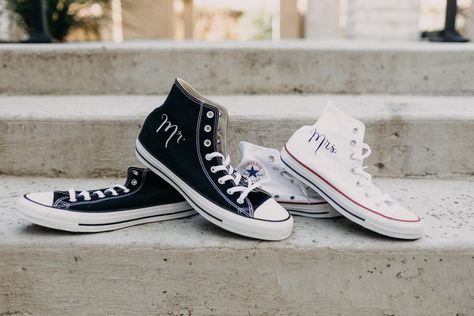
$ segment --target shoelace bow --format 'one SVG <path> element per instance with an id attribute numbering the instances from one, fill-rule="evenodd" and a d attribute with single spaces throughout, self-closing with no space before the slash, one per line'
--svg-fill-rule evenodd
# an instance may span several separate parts
<path id="1" fill-rule="evenodd" d="M 117 188 L 121 188 L 124 193 L 128 193 L 130 190 L 126 187 L 123 185 L 114 185 L 109 188 L 105 190 L 102 192 L 101 190 L 97 190 L 91 193 L 97 195 L 99 198 L 103 198 L 106 196 L 105 193 L 109 192 L 114 196 L 118 196 L 118 192 L 114 189 Z M 68 190 L 69 196 L 69 201 L 71 202 L 75 202 L 77 201 L 75 192 L 77 192 L 72 188 Z M 88 201 L 91 200 L 91 194 L 89 191 L 82 191 L 76 196 L 83 196 L 84 200 Z"/>
<path id="2" fill-rule="evenodd" d="M 241 174 L 235 170 L 233 168 L 230 164 L 230 158 L 227 154 L 227 157 L 218 152 L 213 152 L 205 155 L 205 159 L 209 161 L 215 158 L 220 158 L 221 162 L 219 165 L 213 166 L 211 168 L 211 172 L 215 173 L 219 171 L 223 171 L 227 174 L 217 179 L 219 184 L 223 184 L 229 181 L 233 181 L 234 186 L 228 189 L 227 193 L 231 195 L 237 192 L 241 192 L 239 197 L 236 203 L 243 204 L 245 199 L 251 191 L 261 186 L 261 183 L 252 183 L 247 180 L 248 186 L 242 186 L 240 182 L 242 178 Z"/>
<path id="3" fill-rule="evenodd" d="M 364 170 L 369 166 L 362 166 L 364 159 L 371 155 L 371 149 L 366 143 L 362 143 L 362 150 L 361 154 L 353 153 L 351 155 L 351 159 L 358 161 L 362 167 L 356 167 L 352 168 L 351 172 L 361 177 L 357 182 L 358 187 L 359 186 L 368 188 L 365 194 L 366 198 L 377 197 L 378 203 L 382 202 L 389 204 L 396 204 L 397 202 L 391 198 L 389 194 L 381 191 L 372 181 L 372 176 Z"/>

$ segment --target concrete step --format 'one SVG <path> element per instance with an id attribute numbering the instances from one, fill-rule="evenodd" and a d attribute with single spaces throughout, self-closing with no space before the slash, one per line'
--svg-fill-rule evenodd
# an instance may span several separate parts
<path id="1" fill-rule="evenodd" d="M 375 179 L 377 184 L 419 215 L 424 223 L 424 237 L 414 242 L 395 241 L 364 230 L 345 219 L 321 220 L 296 217 L 293 236 L 283 242 L 262 242 L 240 237 L 222 230 L 199 217 L 137 226 L 109 233 L 91 234 L 76 234 L 59 232 L 27 223 L 16 217 L 14 203 L 19 195 L 29 191 L 75 188 L 83 189 L 106 186 L 121 181 L 117 179 L 57 179 L 0 177 L 0 315 L 23 314 L 46 315 L 75 314 L 84 315 L 110 314 L 163 315 L 244 315 L 470 315 L 474 309 L 474 181 L 431 180 Z"/>
<path id="2" fill-rule="evenodd" d="M 163 94 L 167 92 L 174 76 L 182 76 L 205 94 L 320 94 L 368 94 L 474 95 L 474 44 L 457 44 L 414 42 L 381 42 L 341 40 L 337 41 L 311 41 L 199 43 L 193 42 L 131 42 L 123 44 L 94 43 L 42 45 L 0 45 L 0 94 L 64 94 Z"/>
<path id="3" fill-rule="evenodd" d="M 373 148 L 373 154 L 367 161 L 371 173 L 378 176 L 401 177 L 412 177 L 429 176 L 441 178 L 461 178 L 474 174 L 474 97 L 368 96 L 330 96 L 326 95 L 298 96 L 222 96 L 210 97 L 228 108 L 230 115 L 230 129 L 228 135 L 229 150 L 234 163 L 239 162 L 238 142 L 244 140 L 269 147 L 280 148 L 298 127 L 315 122 L 327 100 L 332 99 L 341 107 L 367 124 L 366 142 Z M 0 174 L 80 177 L 111 176 L 123 175 L 126 167 L 135 162 L 134 151 L 135 140 L 145 116 L 163 102 L 164 96 L 41 96 L 17 97 L 0 97 Z"/>

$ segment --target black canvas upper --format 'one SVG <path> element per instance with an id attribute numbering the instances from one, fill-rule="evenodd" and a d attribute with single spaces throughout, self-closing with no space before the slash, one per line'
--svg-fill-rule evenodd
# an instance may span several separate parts
<path id="1" fill-rule="evenodd" d="M 83 196 L 78 194 L 82 191 L 76 191 L 76 196 L 77 202 L 69 202 L 69 191 L 54 191 L 53 207 L 73 211 L 96 212 L 109 212 L 148 207 L 160 205 L 176 203 L 185 201 L 183 197 L 172 187 L 165 181 L 148 169 L 135 167 L 129 167 L 127 173 L 127 178 L 124 186 L 131 191 L 126 192 L 118 187 L 113 189 L 119 194 L 115 196 L 108 192 L 104 191 L 108 188 L 97 189 L 105 193 L 105 197 L 101 198 L 93 192 L 98 190 L 88 190 L 91 200 L 85 200 Z"/>
<path id="2" fill-rule="evenodd" d="M 228 194 L 227 189 L 235 186 L 234 181 L 227 181 L 223 184 L 218 183 L 218 179 L 226 174 L 225 170 L 211 173 L 211 167 L 220 164 L 220 158 L 214 158 L 209 161 L 205 159 L 205 155 L 219 150 L 225 157 L 225 139 L 220 138 L 226 133 L 222 129 L 226 129 L 226 112 L 213 105 L 209 104 L 207 100 L 200 100 L 193 96 L 176 80 L 168 96 L 163 105 L 155 109 L 146 119 L 139 135 L 139 141 L 143 147 L 177 176 L 198 192 L 209 200 L 223 208 L 236 214 L 248 217 L 253 217 L 254 210 L 270 197 L 265 191 L 255 190 L 249 193 L 243 204 L 236 203 L 241 193 Z M 247 187 L 247 182 L 243 179 L 240 184 Z"/>

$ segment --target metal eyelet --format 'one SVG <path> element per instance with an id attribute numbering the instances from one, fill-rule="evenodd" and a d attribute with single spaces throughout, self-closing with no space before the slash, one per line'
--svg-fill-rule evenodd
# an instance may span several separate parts
<path id="1" fill-rule="evenodd" d="M 268 157 L 268 161 L 272 163 L 275 161 L 275 157 L 271 155 Z"/>
<path id="2" fill-rule="evenodd" d="M 136 179 L 132 179 L 131 183 L 134 187 L 136 185 L 138 181 Z"/>
<path id="3" fill-rule="evenodd" d="M 209 161 L 212 159 L 209 154 L 206 154 L 205 157 L 206 160 Z"/>
<path id="4" fill-rule="evenodd" d="M 350 143 L 350 144 L 353 148 L 356 144 L 356 141 L 354 140 L 353 139 Z"/>
<path id="5" fill-rule="evenodd" d="M 354 134 L 357 134 L 358 132 L 358 128 L 354 128 L 353 131 Z"/>
<path id="6" fill-rule="evenodd" d="M 211 126 L 209 125 L 205 125 L 204 130 L 206 132 L 210 132 L 211 130 Z"/>
<path id="7" fill-rule="evenodd" d="M 204 141 L 204 146 L 206 147 L 210 147 L 211 145 L 211 141 L 207 139 L 205 140 Z"/>
<path id="8" fill-rule="evenodd" d="M 296 198 L 293 196 L 291 196 L 290 199 L 293 200 Z"/>
<path id="9" fill-rule="evenodd" d="M 139 173 L 137 172 L 139 171 L 133 170 L 132 173 L 133 175 L 138 176 Z"/>
<path id="10" fill-rule="evenodd" d="M 212 111 L 208 111 L 206 115 L 208 118 L 213 118 L 214 116 L 214 112 Z"/>

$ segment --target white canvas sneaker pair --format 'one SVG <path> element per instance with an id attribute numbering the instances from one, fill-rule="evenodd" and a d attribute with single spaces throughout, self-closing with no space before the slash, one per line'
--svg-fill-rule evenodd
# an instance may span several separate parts
<path id="1" fill-rule="evenodd" d="M 275 200 L 293 215 L 303 216 L 317 218 L 332 218 L 341 216 L 332 206 L 317 193 L 285 170 L 282 165 L 279 151 L 275 149 L 260 146 L 243 141 L 238 144 L 242 155 L 242 159 L 237 168 L 238 171 L 253 183 L 259 183 L 262 189 L 271 194 Z"/>
<path id="2" fill-rule="evenodd" d="M 422 237 L 422 225 L 419 217 L 399 204 L 388 195 L 380 190 L 373 184 L 371 175 L 364 170 L 363 160 L 369 156 L 371 151 L 368 145 L 364 143 L 365 124 L 351 117 L 337 108 L 330 102 L 324 110 L 318 121 L 313 126 L 303 126 L 293 134 L 281 151 L 281 160 L 286 170 L 298 179 L 318 193 L 340 213 L 352 221 L 366 228 L 386 236 L 404 239 L 416 239 Z"/>

